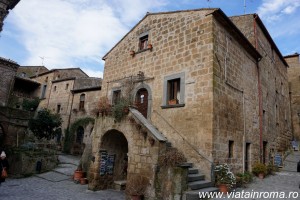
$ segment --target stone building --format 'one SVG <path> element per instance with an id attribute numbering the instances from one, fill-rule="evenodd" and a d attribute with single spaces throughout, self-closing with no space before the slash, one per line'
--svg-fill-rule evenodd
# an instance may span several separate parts
<path id="1" fill-rule="evenodd" d="M 9 12 L 9 10 L 11 10 L 18 4 L 20 0 L 0 0 L 0 32 L 2 31 L 3 23 L 5 19 Z"/>
<path id="2" fill-rule="evenodd" d="M 291 101 L 291 112 L 292 110 L 291 116 L 292 120 L 293 136 L 295 140 L 299 141 L 300 139 L 300 90 L 300 86 L 299 82 L 300 76 L 300 66 L 299 53 L 294 53 L 296 54 L 288 55 L 284 57 L 289 66 L 288 71 L 289 88 Z"/>
<path id="3" fill-rule="evenodd" d="M 264 163 L 268 163 L 274 152 L 282 152 L 289 146 L 292 139 L 292 131 L 290 103 L 289 96 L 288 75 L 287 71 L 288 65 L 267 30 L 263 23 L 257 14 L 250 14 L 248 15 L 236 16 L 230 18 L 233 22 L 247 38 L 262 56 L 262 57 L 258 64 L 258 81 L 260 104 L 259 115 L 260 125 L 259 130 L 261 138 L 260 141 L 261 158 Z"/>
<path id="4" fill-rule="evenodd" d="M 119 121 L 110 116 L 104 116 L 97 118 L 92 138 L 92 152 L 94 159 L 90 166 L 89 189 L 102 189 L 112 187 L 114 181 L 129 178 L 135 174 L 148 177 L 150 181 L 147 198 L 151 199 L 157 196 L 157 173 L 159 172 L 158 157 L 170 144 L 180 150 L 194 167 L 200 169 L 208 181 L 188 182 L 189 188 L 194 189 L 212 186 L 211 179 L 214 163 L 229 163 L 235 172 L 249 171 L 255 162 L 271 162 L 271 150 L 275 151 L 284 150 L 291 137 L 287 74 L 287 65 L 262 23 L 255 14 L 257 23 L 253 31 L 253 16 L 244 18 L 248 32 L 257 34 L 256 40 L 251 40 L 250 36 L 239 30 L 239 18 L 233 19 L 237 26 L 219 9 L 197 9 L 195 10 L 155 13 L 149 13 L 120 40 L 103 58 L 105 66 L 101 98 L 107 98 L 113 106 L 116 106 L 120 97 L 131 99 L 138 108 L 131 108 L 128 116 Z M 122 174 L 124 160 L 128 160 L 127 177 Z M 253 45 L 257 43 L 265 46 L 263 48 Z M 184 191 L 179 191 L 177 195 L 182 196 Z M 187 197 L 192 194 L 184 193 Z"/>

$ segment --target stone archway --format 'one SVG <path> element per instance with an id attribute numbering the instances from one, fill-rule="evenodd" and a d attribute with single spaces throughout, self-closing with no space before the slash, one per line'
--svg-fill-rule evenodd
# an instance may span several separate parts
<path id="1" fill-rule="evenodd" d="M 100 161 L 100 175 L 103 182 L 106 182 L 107 188 L 112 188 L 114 181 L 122 180 L 126 180 L 127 176 L 128 156 L 128 142 L 124 134 L 117 130 L 113 129 L 106 132 L 101 139 L 101 143 L 99 151 Z"/>

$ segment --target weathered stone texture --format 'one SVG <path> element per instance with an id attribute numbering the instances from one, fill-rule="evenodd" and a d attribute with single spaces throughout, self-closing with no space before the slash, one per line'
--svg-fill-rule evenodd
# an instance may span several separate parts
<path id="1" fill-rule="evenodd" d="M 0 91 L 0 106 L 6 106 L 8 101 L 8 99 L 12 90 L 14 82 L 14 77 L 19 66 L 18 64 L 10 60 L 5 59 L 0 57 L 0 86 L 1 84 Z"/>
<path id="2" fill-rule="evenodd" d="M 262 55 L 262 59 L 258 62 L 259 77 L 261 84 L 262 112 L 262 139 L 266 146 L 266 156 L 265 161 L 268 163 L 276 151 L 283 151 L 289 146 L 292 136 L 290 107 L 288 81 L 287 74 L 287 65 L 272 39 L 267 32 L 259 17 L 256 15 L 242 15 L 244 16 L 231 17 L 231 19 L 235 24 L 244 34 L 258 51 Z"/>
<path id="3" fill-rule="evenodd" d="M 285 57 L 285 59 L 289 65 L 288 71 L 288 75 L 290 91 L 291 104 L 292 116 L 292 120 L 294 139 L 295 139 L 299 141 L 300 139 L 300 122 L 299 124 L 300 116 L 300 86 L 299 82 L 300 78 L 300 67 L 299 54 L 296 53 L 296 54 L 288 56 Z"/>

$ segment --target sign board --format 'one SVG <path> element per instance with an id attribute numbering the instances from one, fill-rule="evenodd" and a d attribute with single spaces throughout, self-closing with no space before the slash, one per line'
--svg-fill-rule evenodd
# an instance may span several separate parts
<path id="1" fill-rule="evenodd" d="M 107 151 L 103 150 L 101 151 L 100 152 L 100 176 L 102 176 L 106 174 L 107 158 Z"/>
<path id="2" fill-rule="evenodd" d="M 299 145 L 298 141 L 293 140 L 291 143 L 292 145 L 292 147 L 295 151 L 299 151 Z"/>
<path id="3" fill-rule="evenodd" d="M 282 154 L 277 153 L 276 155 L 275 153 L 274 160 L 274 165 L 278 166 L 279 167 L 283 167 L 283 158 Z"/>
<path id="4" fill-rule="evenodd" d="M 115 159 L 115 155 L 108 155 L 107 160 L 106 167 L 106 171 L 108 175 L 113 175 L 114 167 Z"/>

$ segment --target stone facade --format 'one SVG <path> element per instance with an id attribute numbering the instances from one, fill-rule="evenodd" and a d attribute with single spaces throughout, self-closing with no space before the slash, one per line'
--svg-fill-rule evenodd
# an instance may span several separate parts
<path id="1" fill-rule="evenodd" d="M 255 31 L 257 38 L 252 41 L 250 36 L 242 29 L 253 33 L 253 18 L 232 19 L 248 38 L 248 40 L 220 9 L 201 9 L 195 10 L 148 14 L 103 57 L 105 64 L 104 76 L 101 97 L 107 97 L 112 105 L 119 90 L 124 97 L 133 97 L 134 101 L 141 102 L 147 101 L 147 111 L 144 115 L 156 129 L 164 135 L 170 143 L 184 154 L 188 161 L 194 163 L 194 167 L 198 168 L 210 179 L 212 163 L 230 163 L 234 172 L 240 172 L 244 170 L 251 170 L 251 165 L 260 160 L 266 163 L 270 161 L 273 152 L 285 150 L 291 138 L 291 133 L 287 73 L 287 66 L 276 46 L 266 31 L 261 21 L 257 23 Z M 128 176 L 132 174 L 139 174 L 148 176 L 152 186 L 149 190 L 149 199 L 154 198 L 154 186 L 158 155 L 165 147 L 163 143 L 156 140 L 154 147 L 145 141 L 152 135 L 147 132 L 136 129 L 134 124 L 130 124 L 130 116 L 119 122 L 114 122 L 112 118 L 108 116 L 97 118 L 93 134 L 92 152 L 95 159 L 90 168 L 90 189 L 111 187 L 103 184 L 120 178 L 118 169 L 119 163 L 112 176 L 100 176 L 102 157 L 101 151 L 105 149 L 108 154 L 116 155 L 119 162 L 126 153 L 128 157 Z M 123 145 L 129 148 L 115 150 L 110 146 L 117 146 L 116 137 L 122 138 Z M 261 47 L 254 46 L 257 42 Z M 174 97 L 175 106 L 171 101 Z M 129 86 L 128 81 L 134 85 Z M 152 45 L 146 47 L 147 43 Z"/>
<path id="2" fill-rule="evenodd" d="M 42 66 L 21 66 L 18 68 L 17 75 L 17 76 L 21 77 L 25 77 L 29 78 L 30 77 L 38 76 L 38 75 L 49 71 L 46 67 Z"/>
<path id="3" fill-rule="evenodd" d="M 300 118 L 300 86 L 299 82 L 300 72 L 300 66 L 299 55 L 300 54 L 296 53 L 295 54 L 286 56 L 285 57 L 286 62 L 289 64 L 288 72 L 288 76 L 291 102 L 291 106 L 292 114 L 291 112 L 292 124 L 294 137 L 298 142 L 300 139 L 300 126 L 299 122 Z"/>
<path id="4" fill-rule="evenodd" d="M 2 31 L 3 23 L 4 19 L 5 19 L 9 12 L 9 10 L 13 9 L 20 0 L 0 0 L 0 32 Z"/>
<path id="5" fill-rule="evenodd" d="M 258 88 L 259 106 L 258 104 L 259 113 L 258 117 L 260 126 L 259 129 L 260 134 L 258 136 L 256 131 L 250 131 L 248 135 L 254 139 L 256 137 L 261 137 L 260 143 L 253 143 L 253 149 L 258 149 L 258 144 L 260 147 L 260 160 L 266 163 L 270 162 L 275 152 L 282 152 L 288 148 L 292 139 L 291 115 L 289 95 L 288 76 L 287 72 L 288 66 L 286 62 L 268 32 L 258 15 L 253 14 L 251 15 L 247 15 L 232 17 L 230 18 L 234 23 L 248 39 L 262 56 L 261 60 L 258 63 Z M 256 118 L 249 118 L 245 121 L 256 123 Z"/>
<path id="6" fill-rule="evenodd" d="M 13 61 L 5 59 L 0 57 L 0 73 L 1 71 L 0 78 L 0 86 L 1 84 L 0 93 L 0 106 L 6 106 L 8 101 L 9 96 L 14 84 L 14 78 L 18 69 L 19 65 Z"/>

